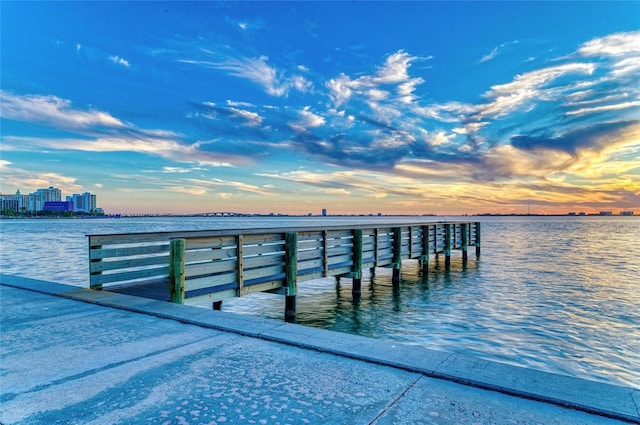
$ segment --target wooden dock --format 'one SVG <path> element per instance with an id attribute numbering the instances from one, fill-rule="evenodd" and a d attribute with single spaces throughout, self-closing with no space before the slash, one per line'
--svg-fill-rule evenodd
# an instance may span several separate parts
<path id="1" fill-rule="evenodd" d="M 90 288 L 105 290 L 180 303 L 190 300 L 206 298 L 218 309 L 223 299 L 259 292 L 275 292 L 285 295 L 285 321 L 295 322 L 295 303 L 299 282 L 330 276 L 353 278 L 352 292 L 355 300 L 360 297 L 362 272 L 365 268 L 389 267 L 393 269 L 393 284 L 399 284 L 402 259 L 416 259 L 421 261 L 424 269 L 428 271 L 430 255 L 445 255 L 445 271 L 450 269 L 452 250 L 461 250 L 463 264 L 467 261 L 468 247 L 475 247 L 476 257 L 480 255 L 480 222 L 440 222 L 390 225 L 375 225 L 371 224 L 315 227 L 224 230 L 88 235 L 89 247 Z"/>

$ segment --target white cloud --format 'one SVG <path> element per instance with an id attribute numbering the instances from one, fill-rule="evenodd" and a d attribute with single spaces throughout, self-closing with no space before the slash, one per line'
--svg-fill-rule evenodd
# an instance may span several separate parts
<path id="1" fill-rule="evenodd" d="M 623 56 L 640 53 L 640 31 L 635 32 L 619 33 L 609 35 L 604 37 L 591 40 L 585 43 L 579 48 L 578 53 L 585 56 Z"/>
<path id="2" fill-rule="evenodd" d="M 298 121 L 289 123 L 290 128 L 299 133 L 303 133 L 308 131 L 311 128 L 319 127 L 325 124 L 326 121 L 325 118 L 310 111 L 310 107 L 308 106 L 298 112 Z"/>
<path id="3" fill-rule="evenodd" d="M 130 63 L 126 60 L 116 55 L 112 56 L 109 56 L 109 60 L 118 65 L 128 68 L 130 67 Z"/>
<path id="4" fill-rule="evenodd" d="M 499 47 L 494 47 L 491 52 L 481 58 L 479 62 L 482 63 L 490 60 L 494 58 L 498 55 L 499 49 Z"/>
<path id="5" fill-rule="evenodd" d="M 191 179 L 184 180 L 194 185 L 205 187 L 224 187 L 236 189 L 241 191 L 253 193 L 263 195 L 267 195 L 271 193 L 266 187 L 262 187 L 242 182 L 226 180 L 217 178 L 214 178 L 209 180 Z"/>
<path id="6" fill-rule="evenodd" d="M 248 160 L 244 157 L 214 153 L 201 150 L 200 146 L 207 142 L 198 142 L 188 145 L 182 144 L 174 140 L 167 139 L 114 137 L 106 137 L 90 139 L 52 138 L 23 137 L 7 136 L 2 138 L 3 149 L 17 151 L 21 151 L 38 149 L 69 150 L 92 152 L 132 152 L 163 157 L 175 161 L 200 163 L 218 167 L 230 166 L 234 164 L 247 164 Z"/>
<path id="7" fill-rule="evenodd" d="M 199 187 L 189 187 L 175 186 L 171 186 L 166 188 L 166 190 L 173 192 L 189 194 L 190 195 L 199 196 L 204 195 L 208 192 L 205 188 Z"/>
<path id="8" fill-rule="evenodd" d="M 26 194 L 39 188 L 52 186 L 60 188 L 64 193 L 78 193 L 84 188 L 75 182 L 78 180 L 74 177 L 68 176 L 53 172 L 41 172 L 40 170 L 31 168 L 28 170 L 13 166 L 11 162 L 0 159 L 0 169 L 2 172 L 2 178 L 0 181 L 0 193 L 11 192 L 15 192 L 15 190 L 20 189 L 21 193 Z"/>
<path id="9" fill-rule="evenodd" d="M 429 135 L 426 140 L 427 143 L 432 146 L 439 146 L 451 144 L 451 139 L 455 138 L 455 134 L 448 135 L 442 130 L 438 130 L 433 133 Z"/>
<path id="10" fill-rule="evenodd" d="M 0 102 L 3 106 L 0 110 L 0 116 L 7 119 L 43 124 L 48 124 L 59 128 L 70 129 L 86 129 L 94 126 L 116 128 L 126 128 L 127 124 L 105 112 L 93 110 L 83 111 L 71 108 L 71 101 L 54 96 L 28 95 L 19 96 L 0 90 Z"/>
<path id="11" fill-rule="evenodd" d="M 410 78 L 408 71 L 412 61 L 418 59 L 401 50 L 388 56 L 383 66 L 379 67 L 374 75 L 366 75 L 353 79 L 342 72 L 338 77 L 328 80 L 324 85 L 329 91 L 329 95 L 335 108 L 339 107 L 356 95 L 364 97 L 371 101 L 382 101 L 390 98 L 389 89 L 384 86 L 395 85 L 398 96 L 395 100 L 401 103 L 410 103 L 415 100 L 413 94 L 417 87 L 425 81 L 421 78 Z"/>
<path id="12" fill-rule="evenodd" d="M 343 73 L 336 78 L 328 80 L 325 85 L 329 90 L 329 96 L 331 97 L 332 101 L 336 108 L 339 107 L 351 98 L 353 92 L 350 87 L 351 81 L 349 77 Z"/>
<path id="13" fill-rule="evenodd" d="M 248 58 L 244 57 L 236 58 L 230 58 L 220 61 L 208 61 L 184 59 L 178 59 L 179 62 L 203 66 L 228 72 L 230 75 L 245 79 L 262 86 L 269 95 L 280 97 L 287 95 L 290 90 L 294 89 L 305 92 L 311 89 L 312 83 L 302 76 L 297 75 L 289 77 L 282 72 L 271 66 L 267 62 L 269 57 L 263 56 L 256 58 Z"/>
<path id="14" fill-rule="evenodd" d="M 192 169 L 185 168 L 181 167 L 176 167 L 164 166 L 162 169 L 164 173 L 188 173 L 192 171 Z"/>
<path id="15" fill-rule="evenodd" d="M 520 41 L 516 40 L 515 41 L 504 43 L 499 45 L 495 47 L 487 54 L 482 57 L 479 61 L 479 63 L 483 63 L 491 60 L 498 56 L 506 48 L 511 45 L 519 43 L 519 42 Z M 533 58 L 529 58 L 530 61 Z"/>
<path id="16" fill-rule="evenodd" d="M 403 51 L 399 51 L 388 56 L 383 67 L 378 70 L 374 79 L 375 82 L 385 84 L 406 82 L 409 78 L 408 73 L 408 69 L 412 60 L 416 59 Z"/>
<path id="17" fill-rule="evenodd" d="M 567 112 L 566 115 L 583 115 L 593 113 L 609 111 L 625 109 L 635 107 L 640 107 L 640 101 L 631 101 L 615 104 L 606 105 L 591 107 L 583 108 Z"/>
<path id="18" fill-rule="evenodd" d="M 236 117 L 242 118 L 246 121 L 246 125 L 250 127 L 256 127 L 261 125 L 264 119 L 264 118 L 257 113 L 245 110 L 232 107 L 228 110 L 231 112 L 231 116 Z"/>
<path id="19" fill-rule="evenodd" d="M 571 63 L 567 64 L 549 67 L 518 75 L 509 83 L 493 86 L 484 96 L 492 101 L 486 104 L 476 106 L 481 117 L 499 118 L 523 107 L 527 110 L 533 107 L 537 101 L 548 95 L 543 90 L 558 79 L 570 74 L 579 74 L 590 75 L 594 72 L 596 65 L 588 63 Z"/>
<path id="20" fill-rule="evenodd" d="M 236 101 L 228 100 L 226 102 L 227 105 L 235 107 L 250 108 L 252 108 L 256 106 L 251 103 L 247 102 Z M 215 103 L 211 102 L 204 102 L 205 105 L 211 106 L 215 106 Z"/>

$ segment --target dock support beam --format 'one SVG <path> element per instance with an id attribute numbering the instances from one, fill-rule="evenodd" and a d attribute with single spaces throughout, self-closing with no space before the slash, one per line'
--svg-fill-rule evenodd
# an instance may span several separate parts
<path id="1" fill-rule="evenodd" d="M 423 274 L 427 274 L 429 271 L 429 258 L 430 254 L 429 249 L 429 235 L 430 233 L 429 226 L 422 226 L 422 258 L 421 256 L 422 264 Z"/>
<path id="2" fill-rule="evenodd" d="M 398 227 L 393 229 L 393 245 L 392 249 L 393 255 L 392 261 L 393 265 L 392 284 L 395 285 L 399 285 L 400 281 L 401 272 L 402 254 L 402 227 Z"/>
<path id="3" fill-rule="evenodd" d="M 171 302 L 183 304 L 185 296 L 185 239 L 172 239 L 170 242 L 169 265 L 169 293 Z"/>
<path id="4" fill-rule="evenodd" d="M 284 318 L 285 322 L 292 323 L 296 323 L 296 306 L 297 284 L 297 244 L 298 236 L 296 232 L 287 232 L 285 236 L 285 311 Z"/>
<path id="5" fill-rule="evenodd" d="M 476 221 L 475 226 L 475 231 L 476 229 L 475 236 L 476 255 L 476 259 L 480 257 L 481 247 L 481 223 Z"/>
<path id="6" fill-rule="evenodd" d="M 461 226 L 462 246 L 461 245 L 462 255 L 462 259 L 463 265 L 464 267 L 467 263 L 468 257 L 468 252 L 467 246 L 468 248 L 469 234 L 469 228 L 467 224 L 462 222 Z"/>
<path id="7" fill-rule="evenodd" d="M 450 270 L 451 264 L 451 224 L 447 223 L 446 225 L 445 223 L 445 269 L 446 271 Z"/>
<path id="8" fill-rule="evenodd" d="M 352 294 L 353 302 L 356 303 L 360 301 L 361 295 L 362 268 L 363 258 L 363 229 L 353 229 L 353 243 L 352 254 L 353 258 L 352 267 Z"/>

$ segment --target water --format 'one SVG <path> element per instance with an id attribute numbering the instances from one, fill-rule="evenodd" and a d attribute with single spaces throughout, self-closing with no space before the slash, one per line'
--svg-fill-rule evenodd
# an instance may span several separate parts
<path id="1" fill-rule="evenodd" d="M 453 252 L 451 272 L 445 272 L 443 257 L 436 263 L 433 257 L 430 272 L 424 275 L 417 261 L 403 261 L 401 287 L 393 289 L 389 269 L 377 269 L 363 277 L 361 302 L 354 305 L 351 295 L 351 280 L 328 278 L 300 284 L 298 300 L 298 323 L 450 352 L 463 353 L 505 363 L 620 385 L 640 388 L 640 240 L 640 219 L 636 217 L 482 217 L 482 257 L 476 261 L 472 249 L 467 267 L 462 267 L 459 250 Z M 0 270 L 5 273 L 88 287 L 87 234 L 228 228 L 255 228 L 372 222 L 416 222 L 418 217 L 266 218 L 146 218 L 90 220 L 4 220 L 0 222 Z M 267 294 L 256 295 L 224 301 L 222 310 L 283 320 L 283 297 Z"/>

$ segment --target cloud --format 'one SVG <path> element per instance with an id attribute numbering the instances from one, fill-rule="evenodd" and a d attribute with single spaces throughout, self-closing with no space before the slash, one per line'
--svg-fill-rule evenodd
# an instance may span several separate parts
<path id="1" fill-rule="evenodd" d="M 591 40 L 581 45 L 577 53 L 584 56 L 603 56 L 616 57 L 625 56 L 633 54 L 638 54 L 640 51 L 640 30 L 635 32 L 619 33 L 613 34 L 603 37 Z"/>
<path id="2" fill-rule="evenodd" d="M 289 123 L 289 125 L 294 131 L 299 133 L 308 131 L 311 129 L 322 126 L 324 125 L 326 121 L 324 117 L 317 115 L 310 111 L 310 107 L 308 106 L 298 112 L 298 121 Z"/>
<path id="3" fill-rule="evenodd" d="M 128 68 L 130 67 L 130 63 L 126 60 L 116 55 L 111 55 L 113 56 L 109 56 L 109 60 L 118 65 Z"/>
<path id="4" fill-rule="evenodd" d="M 95 152 L 134 152 L 158 156 L 182 162 L 192 162 L 218 166 L 245 165 L 251 162 L 246 156 L 214 152 L 207 149 L 211 142 L 199 141 L 184 144 L 174 132 L 161 129 L 140 129 L 129 123 L 124 122 L 106 112 L 94 110 L 82 110 L 73 108 L 70 101 L 53 96 L 29 95 L 19 96 L 0 90 L 0 99 L 2 106 L 0 116 L 5 119 L 27 122 L 43 125 L 55 129 L 74 133 L 81 137 L 30 137 L 2 135 L 3 149 L 8 150 L 21 151 L 32 149 L 71 150 Z"/>
<path id="5" fill-rule="evenodd" d="M 499 47 L 494 47 L 491 52 L 482 57 L 479 62 L 482 63 L 491 60 L 497 56 L 499 52 Z"/>
<path id="6" fill-rule="evenodd" d="M 574 74 L 579 75 L 591 75 L 595 69 L 595 64 L 569 63 L 545 68 L 518 75 L 511 82 L 493 86 L 484 96 L 492 101 L 478 106 L 476 115 L 479 119 L 488 118 L 500 118 L 522 108 L 531 109 L 540 101 L 552 98 L 547 89 L 557 80 L 563 77 Z"/>
<path id="7" fill-rule="evenodd" d="M 520 41 L 516 40 L 511 42 L 501 44 L 495 47 L 487 54 L 482 57 L 479 61 L 479 63 L 483 63 L 492 60 L 500 54 L 507 48 L 515 44 L 518 44 L 519 42 Z"/>
<path id="8" fill-rule="evenodd" d="M 320 190 L 321 192 L 329 195 L 350 196 L 351 192 L 343 188 L 332 188 L 328 189 L 322 189 Z"/>
<path id="9" fill-rule="evenodd" d="M 165 166 L 163 167 L 162 168 L 162 172 L 165 173 L 179 173 L 177 174 L 189 173 L 193 171 L 193 169 L 189 168 L 177 167 Z"/>
<path id="10" fill-rule="evenodd" d="M 228 180 L 217 178 L 207 180 L 195 179 L 185 179 L 185 182 L 189 182 L 195 186 L 214 188 L 222 187 L 235 189 L 242 192 L 247 192 L 260 195 L 268 195 L 273 192 L 268 188 L 258 186 L 242 182 Z"/>
<path id="11" fill-rule="evenodd" d="M 174 186 L 170 186 L 165 189 L 172 192 L 183 193 L 196 196 L 201 196 L 206 194 L 207 190 L 203 188 L 199 187 L 190 187 Z"/>
<path id="12" fill-rule="evenodd" d="M 14 166 L 10 161 L 0 160 L 0 170 L 2 174 L 2 179 L 0 179 L 0 193 L 14 193 L 19 188 L 24 195 L 30 191 L 39 188 L 53 186 L 59 188 L 66 193 L 77 193 L 84 189 L 82 185 L 78 184 L 76 178 L 58 173 L 47 171 L 43 171 L 36 167 L 28 170 Z"/>
<path id="13" fill-rule="evenodd" d="M 127 124 L 105 112 L 93 110 L 83 111 L 72 108 L 71 101 L 54 96 L 30 95 L 18 96 L 0 89 L 0 102 L 3 106 L 0 110 L 0 117 L 7 119 L 43 124 L 65 129 L 86 129 L 95 127 L 121 129 L 126 128 Z"/>
<path id="14" fill-rule="evenodd" d="M 227 58 L 215 60 L 183 59 L 178 59 L 179 62 L 202 66 L 219 70 L 225 71 L 230 75 L 244 79 L 254 83 L 262 87 L 267 94 L 278 97 L 286 96 L 292 88 L 302 92 L 308 92 L 314 85 L 303 76 L 299 75 L 290 76 L 283 72 L 278 70 L 267 63 L 269 57 L 263 56 L 255 58 L 242 57 L 232 58 Z"/>
<path id="15" fill-rule="evenodd" d="M 389 89 L 395 91 L 394 99 L 398 99 L 403 103 L 409 103 L 414 99 L 413 93 L 420 84 L 425 83 L 422 78 L 409 76 L 409 70 L 411 63 L 419 59 L 401 50 L 387 56 L 383 65 L 379 67 L 373 75 L 365 75 L 352 79 L 343 73 L 325 83 L 325 87 L 329 90 L 329 96 L 335 109 L 339 108 L 354 96 L 370 101 L 373 106 L 378 106 L 377 102 L 387 99 L 392 95 Z"/>
<path id="16" fill-rule="evenodd" d="M 569 111 L 565 114 L 569 116 L 576 115 L 582 115 L 600 112 L 621 110 L 640 106 L 640 101 L 632 101 L 628 102 L 622 102 L 622 103 L 606 105 L 590 107 Z"/>

